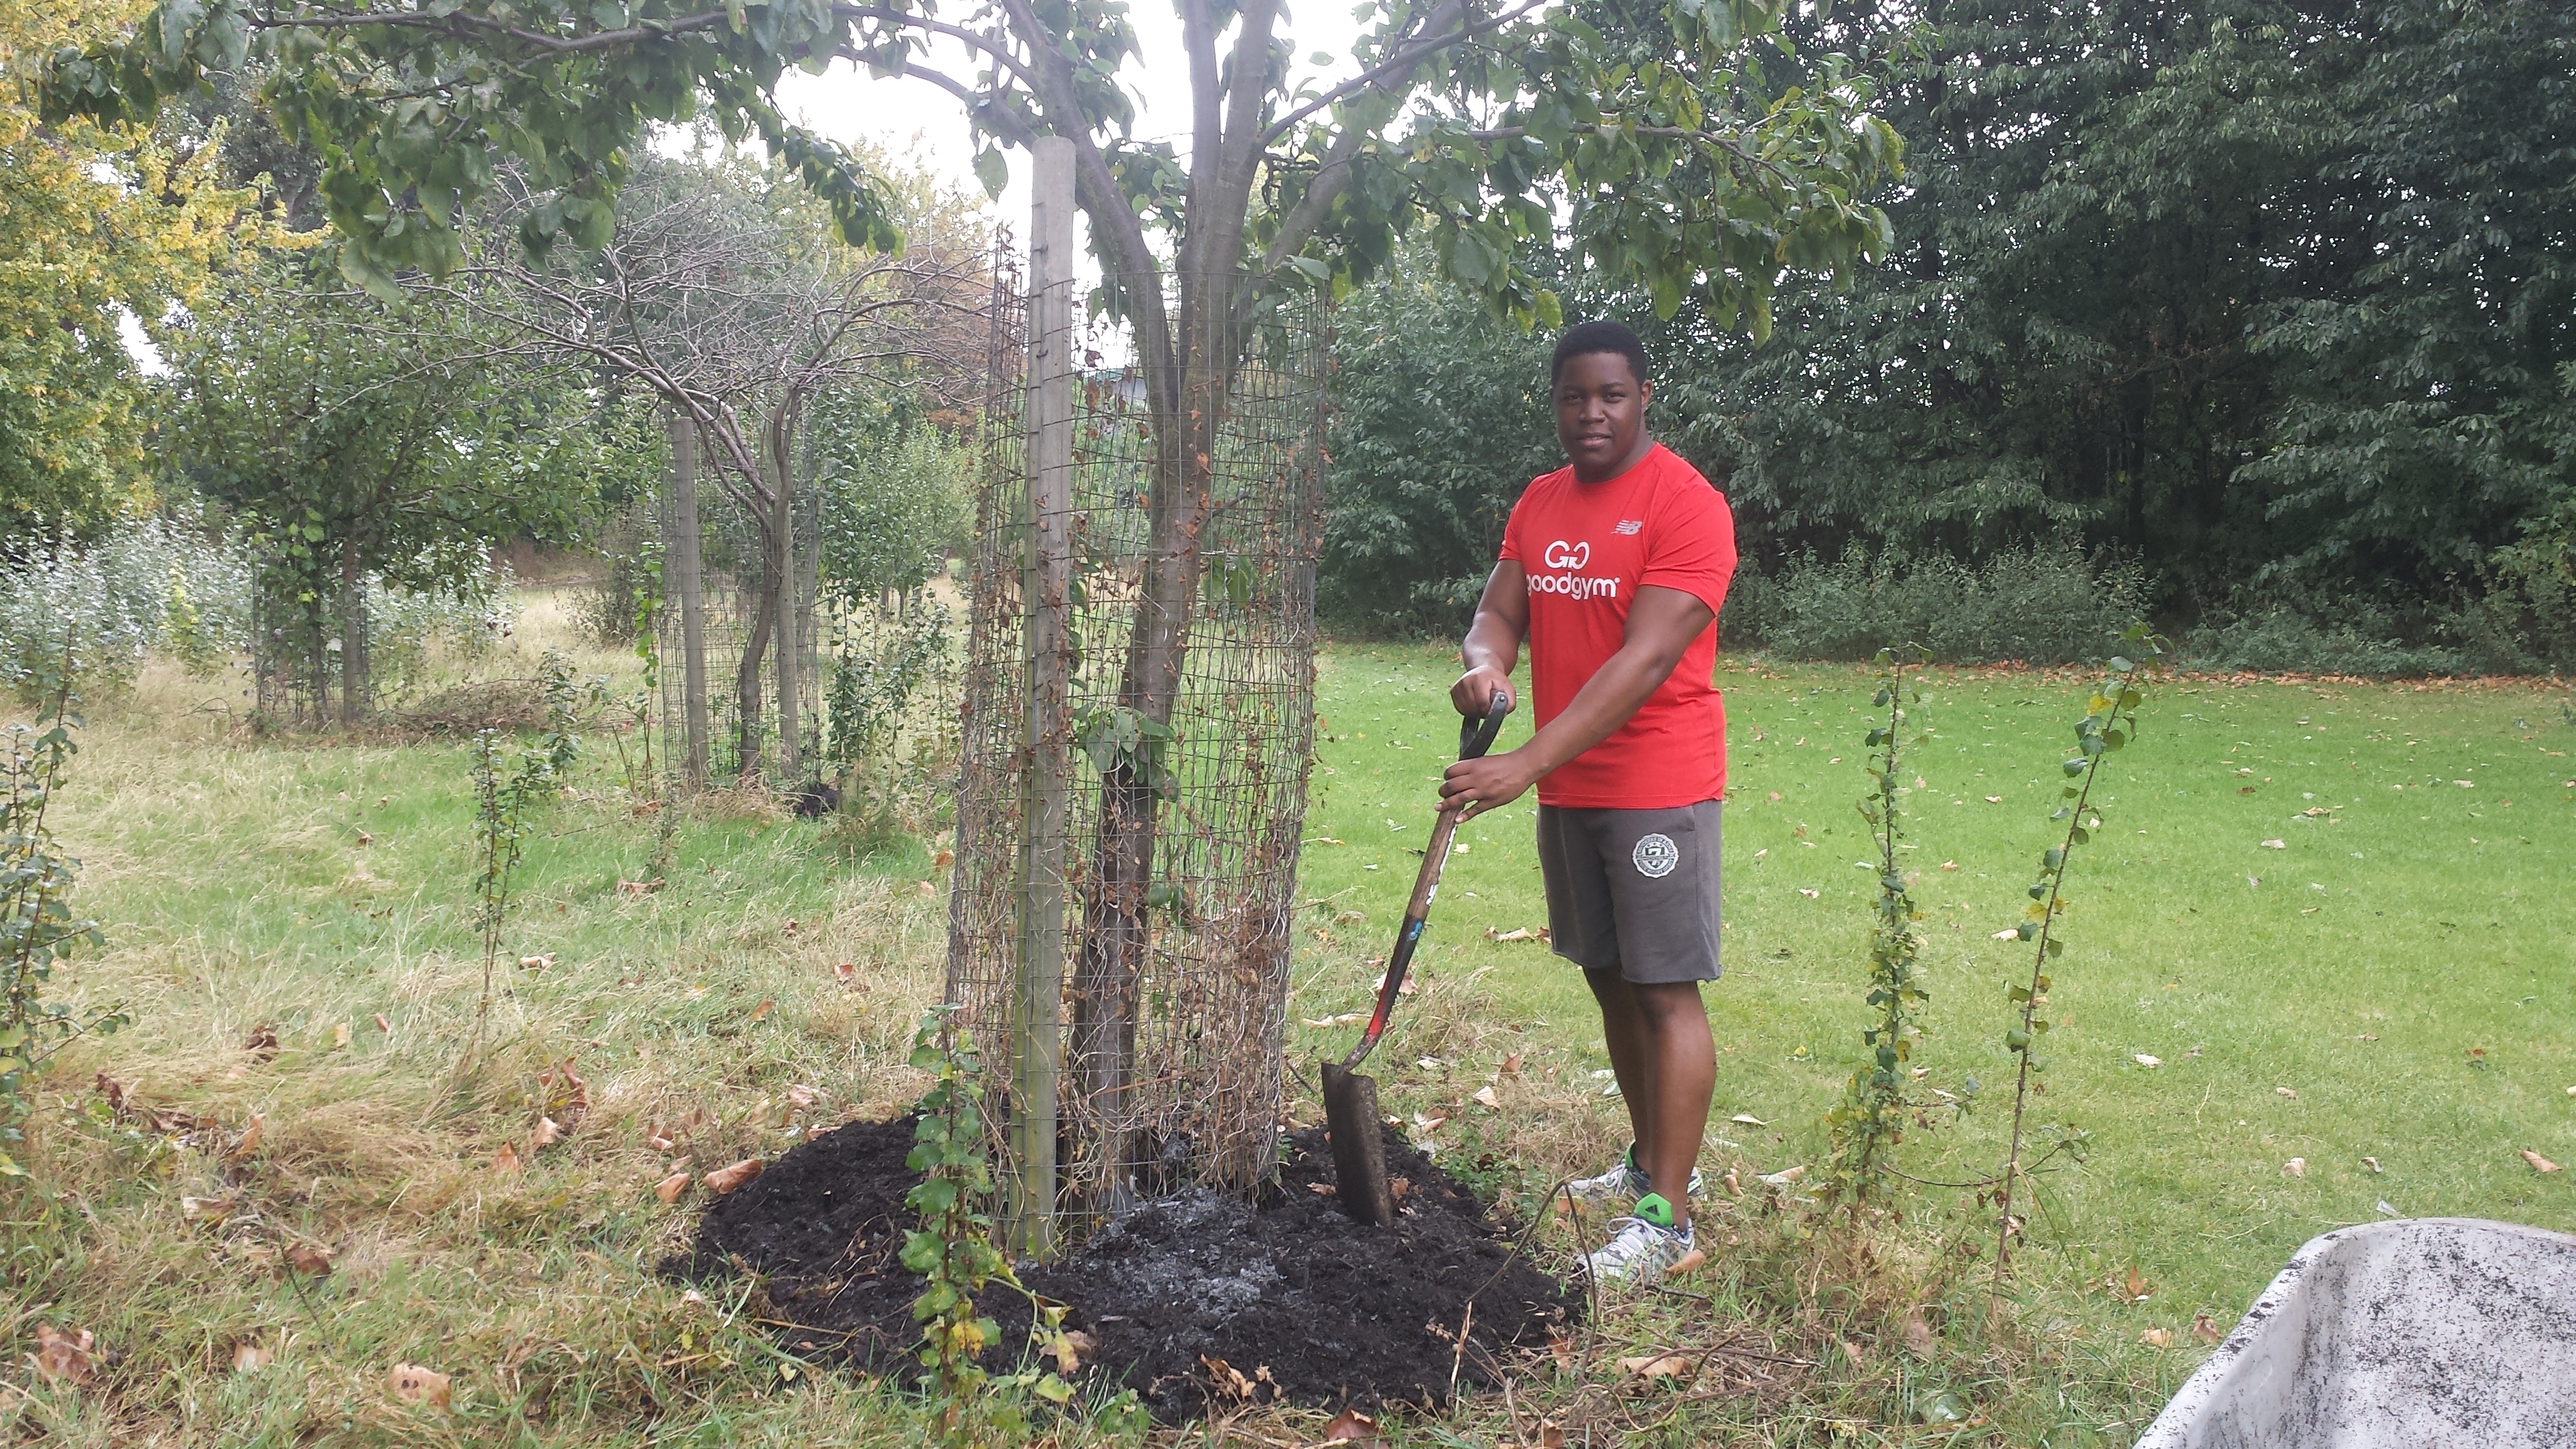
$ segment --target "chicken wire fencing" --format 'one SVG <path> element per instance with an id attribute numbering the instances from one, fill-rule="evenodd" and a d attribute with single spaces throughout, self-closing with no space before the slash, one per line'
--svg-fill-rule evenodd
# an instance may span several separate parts
<path id="1" fill-rule="evenodd" d="M 995 1146 L 1014 1245 L 1040 1255 L 1135 1200 L 1191 1181 L 1246 1192 L 1276 1169 L 1294 890 L 1313 741 L 1314 581 L 1320 530 L 1327 321 L 1319 306 L 1296 301 L 1252 309 L 1205 366 L 1178 366 L 1160 416 L 1144 369 L 1102 364 L 1125 350 L 1111 323 L 1069 324 L 1070 395 L 1058 404 L 1053 486 L 1042 385 L 998 389 L 979 491 L 967 653 L 947 990 L 992 1063 Z M 1151 668 L 1156 620 L 1178 669 Z"/>

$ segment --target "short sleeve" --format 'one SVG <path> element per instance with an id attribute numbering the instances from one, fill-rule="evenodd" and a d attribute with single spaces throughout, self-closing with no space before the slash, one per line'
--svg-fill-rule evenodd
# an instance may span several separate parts
<path id="1" fill-rule="evenodd" d="M 1509 513 L 1497 557 L 1499 561 L 1519 562 L 1524 560 L 1520 539 L 1522 520 L 1532 494 L 1537 490 L 1539 481 L 1535 480 L 1525 487 Z"/>
<path id="2" fill-rule="evenodd" d="M 1708 605 L 1713 613 L 1720 611 L 1738 558 L 1731 510 L 1721 494 L 1694 473 L 1671 489 L 1654 523 L 1639 584 L 1663 587 L 1690 593 Z"/>

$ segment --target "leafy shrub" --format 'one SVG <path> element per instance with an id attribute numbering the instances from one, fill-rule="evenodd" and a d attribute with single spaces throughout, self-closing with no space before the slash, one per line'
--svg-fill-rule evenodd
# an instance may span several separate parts
<path id="1" fill-rule="evenodd" d="M 2059 540 L 2013 549 L 1972 565 L 1942 556 L 1911 558 L 1892 552 L 1873 556 L 1856 547 L 1830 564 L 1810 554 L 1794 557 L 1777 578 L 1764 577 L 1747 566 L 1732 587 L 1725 612 L 1728 641 L 1735 647 L 1759 646 L 1796 659 L 1867 661 L 1891 640 L 1914 640 L 1945 663 L 2023 662 L 2060 663 L 2102 658 L 2122 630 L 2144 613 L 2149 587 L 2144 570 L 2104 554 L 2088 554 L 2071 541 Z"/>
<path id="2" fill-rule="evenodd" d="M 114 530 L 92 546 L 38 556 L 22 568 L 0 573 L 0 683 L 26 699 L 37 686 L 36 662 L 72 660 L 72 689 L 93 696 L 129 685 L 150 652 L 162 648 L 197 674 L 211 673 L 248 645 L 253 567 L 238 542 L 207 531 L 198 518 L 146 518 Z"/>

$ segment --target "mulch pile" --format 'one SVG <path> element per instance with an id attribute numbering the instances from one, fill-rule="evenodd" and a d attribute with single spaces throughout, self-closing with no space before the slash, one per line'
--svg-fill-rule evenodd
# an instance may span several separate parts
<path id="1" fill-rule="evenodd" d="M 1333 1182 L 1321 1128 L 1296 1133 L 1280 1181 L 1252 1205 L 1196 1188 L 1144 1203 L 1098 1233 L 1062 1262 L 1022 1273 L 1029 1290 L 1071 1307 L 1064 1322 L 1092 1339 L 1084 1371 L 1130 1388 L 1166 1423 L 1245 1400 L 1327 1406 L 1446 1405 L 1452 1383 L 1496 1385 L 1503 1350 L 1541 1347 L 1581 1311 L 1581 1296 L 1516 1252 L 1510 1234 L 1461 1183 L 1401 1142 L 1387 1142 L 1389 1174 L 1409 1182 L 1397 1223 L 1381 1229 L 1356 1226 L 1319 1187 Z M 922 1283 L 897 1260 L 905 1232 L 917 1221 L 902 1200 L 919 1176 L 905 1167 L 913 1121 L 847 1125 L 794 1148 L 706 1213 L 692 1252 L 665 1269 L 695 1279 L 746 1271 L 761 1274 L 788 1347 L 808 1357 L 843 1358 L 868 1372 L 900 1371 L 918 1339 L 909 1308 Z M 1017 1363 L 1031 1314 L 1026 1304 L 1003 1288 L 981 1302 L 1001 1328 L 992 1368 Z"/>

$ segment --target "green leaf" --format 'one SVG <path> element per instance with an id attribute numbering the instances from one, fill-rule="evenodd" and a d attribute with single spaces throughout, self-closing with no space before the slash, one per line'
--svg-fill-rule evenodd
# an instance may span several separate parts
<path id="1" fill-rule="evenodd" d="M 974 172 L 990 199 L 998 200 L 1007 187 L 1009 178 L 1007 161 L 999 146 L 987 146 L 978 152 L 973 163 Z"/>

